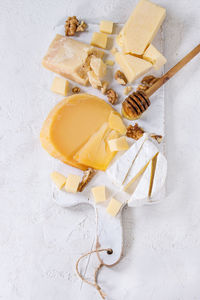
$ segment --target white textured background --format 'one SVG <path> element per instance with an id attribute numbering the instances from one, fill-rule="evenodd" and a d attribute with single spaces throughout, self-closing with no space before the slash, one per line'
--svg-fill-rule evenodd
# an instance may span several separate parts
<path id="1" fill-rule="evenodd" d="M 38 137 L 42 123 L 48 111 L 59 100 L 49 92 L 51 80 L 46 71 L 41 68 L 41 59 L 45 52 L 54 26 L 59 25 L 67 15 L 77 15 L 91 22 L 97 22 L 102 18 L 124 23 L 136 0 L 67 1 L 33 0 L 0 0 L 0 204 L 0 300 L 78 300 L 99 299 L 97 291 L 83 283 L 76 277 L 74 266 L 77 257 L 92 247 L 95 227 L 93 211 L 88 207 L 82 207 L 65 210 L 55 205 L 52 198 L 49 176 L 52 159 L 41 148 Z M 125 209 L 123 217 L 125 241 L 124 257 L 119 265 L 111 269 L 103 269 L 98 279 L 111 300 L 200 300 L 200 198 L 199 194 L 200 178 L 200 126 L 199 122 L 200 108 L 200 56 L 195 59 L 171 81 L 165 86 L 166 108 L 167 152 L 169 167 L 167 187 L 169 196 L 161 203 L 156 206 L 144 207 L 136 209 Z M 167 16 L 164 27 L 165 35 L 165 55 L 168 60 L 166 70 L 178 61 L 182 56 L 199 42 L 200 24 L 200 2 L 193 0 L 155 0 L 167 8 Z"/>

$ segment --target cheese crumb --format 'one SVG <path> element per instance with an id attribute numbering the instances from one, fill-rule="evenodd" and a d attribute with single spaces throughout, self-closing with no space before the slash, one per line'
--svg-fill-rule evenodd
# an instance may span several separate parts
<path id="1" fill-rule="evenodd" d="M 124 89 L 124 95 L 128 95 L 132 90 L 133 89 L 132 86 L 126 86 Z"/>
<path id="2" fill-rule="evenodd" d="M 88 73 L 87 71 L 89 81 L 92 87 L 97 89 L 103 86 L 102 85 L 102 84 L 100 80 L 96 75 L 94 72 L 95 71 L 89 71 Z"/>
<path id="3" fill-rule="evenodd" d="M 97 186 L 93 188 L 92 187 L 92 191 L 91 189 L 95 202 L 97 203 L 104 202 L 106 199 L 105 190 L 105 186 Z"/>
<path id="4" fill-rule="evenodd" d="M 51 91 L 55 93 L 60 94 L 64 96 L 66 96 L 68 92 L 69 87 L 69 83 L 66 79 L 59 77 L 56 76 L 53 80 L 52 86 L 51 87 Z"/>
<path id="5" fill-rule="evenodd" d="M 94 56 L 93 55 L 90 62 L 90 66 L 98 78 L 100 79 L 104 77 L 106 73 L 106 68 L 107 68 L 105 63 L 103 62 L 101 58 L 98 58 Z"/>
<path id="6" fill-rule="evenodd" d="M 76 193 L 80 182 L 81 181 L 81 177 L 77 175 L 71 174 L 69 175 L 68 176 L 66 180 L 65 189 L 68 192 L 72 193 Z"/>
<path id="7" fill-rule="evenodd" d="M 56 172 L 52 172 L 51 174 L 51 178 L 52 180 L 56 185 L 59 189 L 62 189 L 64 186 L 66 182 L 66 177 L 58 172 L 54 171 Z"/>
<path id="8" fill-rule="evenodd" d="M 117 215 L 119 211 L 122 206 L 122 202 L 119 201 L 114 198 L 112 198 L 106 210 L 108 214 L 109 213 L 111 216 L 115 216 Z"/>

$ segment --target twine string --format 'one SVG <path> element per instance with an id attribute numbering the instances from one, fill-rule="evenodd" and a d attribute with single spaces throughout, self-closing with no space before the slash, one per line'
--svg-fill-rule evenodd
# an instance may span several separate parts
<path id="1" fill-rule="evenodd" d="M 79 264 L 82 259 L 87 256 L 94 253 L 105 252 L 109 253 L 107 254 L 112 254 L 112 249 L 108 248 L 106 249 L 99 249 L 93 250 L 83 255 L 77 260 L 76 265 L 76 271 L 79 277 L 86 283 L 92 286 L 97 289 L 97 290 L 102 298 L 102 299 L 106 299 L 106 295 L 102 290 L 100 286 L 99 286 L 97 282 L 98 274 L 100 270 L 104 265 L 102 262 L 99 265 L 96 269 L 95 271 L 94 278 L 94 282 L 92 282 L 88 280 L 80 273 L 79 268 Z"/>

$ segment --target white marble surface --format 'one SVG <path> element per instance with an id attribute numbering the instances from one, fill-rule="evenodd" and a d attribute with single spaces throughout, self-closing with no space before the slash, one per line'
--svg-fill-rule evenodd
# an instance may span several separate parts
<path id="1" fill-rule="evenodd" d="M 75 15 L 85 17 L 87 21 L 97 22 L 102 18 L 112 19 L 117 22 L 124 22 L 136 1 L 105 0 L 97 1 L 45 1 L 5 0 L 0 2 L 0 34 L 1 38 L 0 49 L 0 96 L 0 199 L 1 203 L 0 222 L 0 300 L 30 300 L 99 299 L 97 292 L 89 286 L 82 283 L 76 275 L 74 265 L 79 255 L 91 249 L 94 241 L 95 222 L 93 209 L 85 206 L 69 209 L 63 209 L 54 204 L 49 177 L 53 160 L 41 148 L 38 137 L 42 122 L 47 112 L 59 100 L 49 92 L 51 78 L 41 66 L 40 61 L 45 51 L 54 26 L 59 25 L 67 15 Z M 200 272 L 200 212 L 199 189 L 200 176 L 199 167 L 200 162 L 199 155 L 200 145 L 199 132 L 200 94 L 199 85 L 200 79 L 199 56 L 169 83 L 165 86 L 166 112 L 167 153 L 169 165 L 167 188 L 168 195 L 165 201 L 155 206 L 132 209 L 125 209 L 123 216 L 125 243 L 124 256 L 120 264 L 110 269 L 102 269 L 98 280 L 111 300 L 189 300 L 200 300 L 199 276 Z M 170 67 L 188 51 L 199 42 L 200 20 L 200 2 L 193 0 L 156 0 L 167 8 L 167 16 L 164 27 L 165 37 L 165 55 L 168 60 L 166 70 Z M 91 270 L 92 266 L 86 262 L 84 268 Z"/>

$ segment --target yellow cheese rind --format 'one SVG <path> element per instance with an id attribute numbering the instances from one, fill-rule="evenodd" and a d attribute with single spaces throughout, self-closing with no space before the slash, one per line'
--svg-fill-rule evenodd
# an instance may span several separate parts
<path id="1" fill-rule="evenodd" d="M 151 63 L 147 61 L 129 54 L 124 54 L 119 52 L 115 54 L 115 56 L 116 62 L 119 64 L 122 71 L 125 75 L 129 83 L 131 83 L 135 80 L 140 77 L 151 69 L 152 65 Z"/>
<path id="2" fill-rule="evenodd" d="M 109 117 L 108 122 L 110 128 L 115 130 L 121 134 L 124 135 L 126 134 L 127 129 L 122 120 L 122 119 L 119 114 L 115 112 L 111 112 Z"/>
<path id="3" fill-rule="evenodd" d="M 55 171 L 51 173 L 51 178 L 52 180 L 59 189 L 62 189 L 64 186 L 66 182 L 66 177 L 58 172 Z"/>
<path id="4" fill-rule="evenodd" d="M 111 21 L 102 20 L 100 23 L 100 31 L 104 33 L 112 34 L 113 28 L 113 22 Z"/>
<path id="5" fill-rule="evenodd" d="M 93 134 L 86 144 L 74 155 L 74 159 L 79 163 L 83 165 L 86 165 L 95 169 L 105 171 L 113 158 L 115 156 L 116 152 L 111 152 L 108 145 L 108 141 L 112 139 L 117 138 L 119 135 L 116 131 L 112 130 L 108 127 L 108 123 L 104 123 L 101 127 L 97 132 Z"/>
<path id="6" fill-rule="evenodd" d="M 107 34 L 98 32 L 94 32 L 92 38 L 91 45 L 96 46 L 101 48 L 106 49 L 108 37 Z"/>
<path id="7" fill-rule="evenodd" d="M 95 202 L 98 203 L 106 201 L 105 186 L 97 186 L 95 187 L 94 187 L 91 189 Z"/>
<path id="8" fill-rule="evenodd" d="M 109 214 L 114 217 L 115 216 L 119 213 L 120 209 L 121 208 L 123 204 L 119 201 L 114 198 L 112 198 L 108 205 L 106 210 L 108 214 Z"/>
<path id="9" fill-rule="evenodd" d="M 68 176 L 66 180 L 65 189 L 68 192 L 72 193 L 76 193 L 80 182 L 81 180 L 81 176 L 76 175 L 72 174 L 68 175 Z"/>
<path id="10" fill-rule="evenodd" d="M 120 137 L 116 139 L 109 140 L 108 143 L 109 147 L 111 152 L 116 151 L 123 151 L 128 149 L 129 147 L 128 142 L 127 144 L 127 140 L 125 136 L 121 136 L 123 137 Z"/>
<path id="11" fill-rule="evenodd" d="M 153 66 L 155 70 L 159 70 L 167 61 L 165 57 L 151 44 L 147 48 L 144 53 L 143 58 L 153 64 Z"/>
<path id="12" fill-rule="evenodd" d="M 122 49 L 123 53 L 130 53 L 139 55 L 143 54 L 146 48 L 152 41 L 159 29 L 166 16 L 166 10 L 163 8 L 147 0 L 140 0 L 126 23 L 120 33 L 117 39 L 117 42 Z"/>
<path id="13" fill-rule="evenodd" d="M 42 61 L 42 65 L 46 68 L 64 77 L 74 81 L 83 85 L 86 85 L 88 82 L 88 78 L 84 68 L 85 63 L 86 64 L 88 56 L 93 54 L 94 55 L 102 58 L 103 52 L 98 49 L 91 46 L 85 43 L 72 39 L 68 37 L 57 34 L 56 36 L 50 45 L 46 54 Z"/>
<path id="14" fill-rule="evenodd" d="M 40 133 L 40 140 L 43 147 L 49 154 L 65 163 L 83 170 L 85 170 L 87 167 L 72 159 L 75 154 L 104 123 L 108 121 L 109 116 L 113 108 L 103 100 L 93 95 L 85 94 L 78 94 L 65 98 L 52 109 L 44 123 Z"/>
<path id="15" fill-rule="evenodd" d="M 54 77 L 52 84 L 51 89 L 52 92 L 63 95 L 63 96 L 67 96 L 68 91 L 69 87 L 69 83 L 66 79 L 59 77 L 55 76 L 57 77 Z"/>

